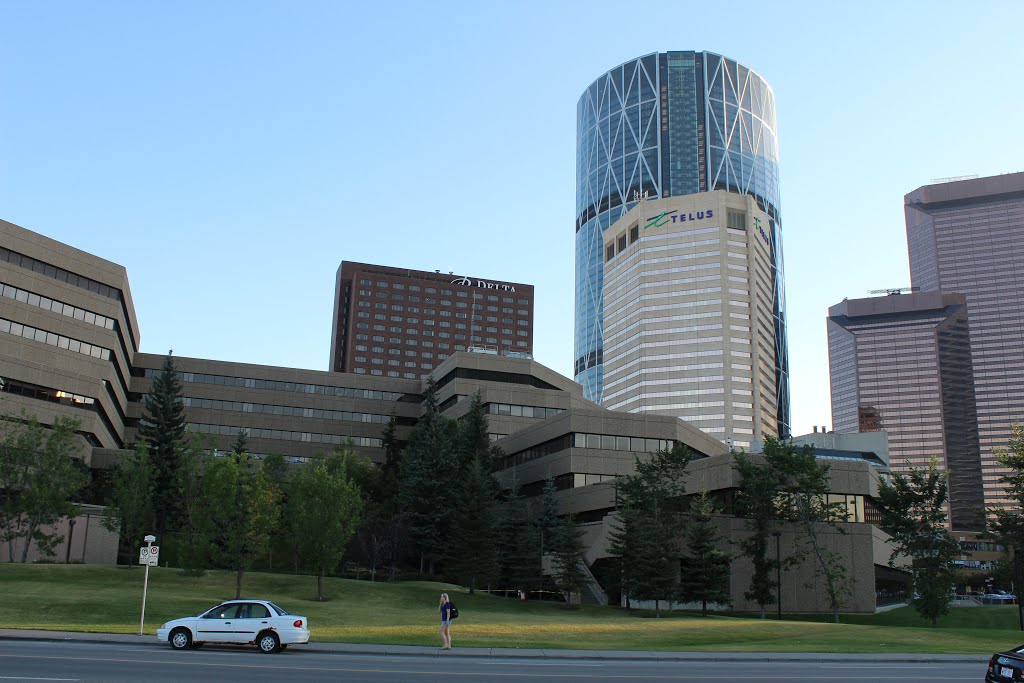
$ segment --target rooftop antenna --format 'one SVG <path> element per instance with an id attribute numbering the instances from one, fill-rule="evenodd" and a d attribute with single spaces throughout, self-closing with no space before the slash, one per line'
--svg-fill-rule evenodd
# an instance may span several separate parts
<path id="1" fill-rule="evenodd" d="M 872 295 L 883 294 L 891 296 L 911 293 L 921 291 L 919 286 L 908 287 L 893 288 L 869 290 L 868 293 Z"/>

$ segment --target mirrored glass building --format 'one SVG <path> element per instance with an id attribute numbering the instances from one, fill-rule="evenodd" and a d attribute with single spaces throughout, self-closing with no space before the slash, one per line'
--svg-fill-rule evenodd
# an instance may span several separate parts
<path id="1" fill-rule="evenodd" d="M 641 201 L 722 190 L 751 197 L 767 218 L 766 233 L 770 241 L 772 290 L 768 294 L 773 315 L 778 434 L 789 435 L 788 359 L 787 355 L 777 133 L 773 90 L 756 72 L 737 62 L 711 52 L 683 52 L 652 53 L 618 66 L 599 77 L 582 93 L 577 110 L 577 185 L 574 374 L 590 400 L 603 401 L 605 231 Z"/>

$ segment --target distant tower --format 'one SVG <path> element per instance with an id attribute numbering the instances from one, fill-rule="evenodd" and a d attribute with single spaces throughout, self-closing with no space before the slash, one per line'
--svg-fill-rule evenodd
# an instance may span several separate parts
<path id="1" fill-rule="evenodd" d="M 905 196 L 906 225 L 912 284 L 926 290 L 965 294 L 970 317 L 970 345 L 972 356 L 986 506 L 997 506 L 1007 501 L 999 477 L 1004 471 L 997 465 L 992 449 L 1007 447 L 1014 421 L 1024 421 L 1024 266 L 1024 173 L 1018 172 L 999 176 L 951 181 L 922 187 Z"/>
<path id="2" fill-rule="evenodd" d="M 984 528 L 982 476 L 968 322 L 968 309 L 964 295 L 930 292 L 846 300 L 830 308 L 827 320 L 833 425 L 835 432 L 887 432 L 891 467 L 896 470 L 927 467 L 932 457 L 938 457 L 941 466 L 949 472 L 949 520 L 953 529 L 976 530 Z"/>

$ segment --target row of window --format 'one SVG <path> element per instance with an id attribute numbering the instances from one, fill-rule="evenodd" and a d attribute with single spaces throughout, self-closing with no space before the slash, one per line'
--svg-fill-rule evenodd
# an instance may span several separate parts
<path id="1" fill-rule="evenodd" d="M 0 387 L 0 391 L 35 399 L 91 410 L 95 409 L 96 400 L 93 398 L 37 385 L 10 380 L 6 380 Z"/>
<path id="2" fill-rule="evenodd" d="M 400 373 L 397 371 L 388 371 L 385 375 L 391 378 L 397 378 L 401 377 L 407 379 L 421 379 L 426 377 L 428 373 L 419 374 L 411 372 Z M 384 372 L 380 369 L 374 368 L 369 371 L 370 376 L 384 376 Z M 351 371 L 355 374 L 367 374 L 367 369 L 362 367 L 356 367 Z"/>
<path id="3" fill-rule="evenodd" d="M 43 330 L 4 319 L 0 319 L 0 332 L 11 334 L 35 341 L 97 358 L 103 360 L 111 360 L 112 352 L 108 349 Z"/>
<path id="4" fill-rule="evenodd" d="M 188 423 L 190 430 L 197 433 L 203 433 L 218 434 L 228 436 L 237 436 L 240 432 L 251 438 L 262 438 L 305 442 L 309 443 L 342 444 L 350 442 L 355 446 L 381 447 L 383 441 L 379 438 L 303 432 L 213 424 Z"/>
<path id="5" fill-rule="evenodd" d="M 13 265 L 22 267 L 45 276 L 58 280 L 116 301 L 121 301 L 121 292 L 117 289 L 91 279 L 4 248 L 0 247 L 0 261 L 5 261 Z"/>
<path id="6" fill-rule="evenodd" d="M 553 416 L 565 411 L 561 409 L 498 403 L 489 403 L 485 406 L 489 414 L 534 418 L 544 418 Z"/>
<path id="7" fill-rule="evenodd" d="M 60 314 L 110 330 L 115 329 L 116 322 L 111 318 L 98 314 L 15 287 L 0 283 L 0 294 L 4 297 Z"/>
<path id="8" fill-rule="evenodd" d="M 387 423 L 391 416 L 379 414 L 288 406 L 217 400 L 212 399 L 185 397 L 182 402 L 186 407 L 233 411 L 249 413 L 345 421 L 368 423 Z"/>
<path id="9" fill-rule="evenodd" d="M 431 287 L 426 287 L 422 289 L 417 285 L 410 285 L 407 287 L 401 283 L 390 283 L 383 281 L 376 281 L 375 285 L 379 288 L 390 288 L 396 290 L 406 290 L 416 292 L 423 291 L 428 294 L 438 294 L 438 289 Z M 465 291 L 454 292 L 448 289 L 441 289 L 440 294 L 444 296 L 450 296 L 454 295 L 461 298 L 469 298 L 469 293 Z M 360 285 L 369 286 L 375 283 L 368 279 L 360 279 Z M 491 301 L 498 301 L 499 297 L 495 295 L 486 295 L 486 300 Z M 475 299 L 483 299 L 484 295 L 473 291 L 472 297 Z M 508 297 L 504 297 L 500 299 L 506 303 L 512 303 L 514 298 Z M 520 298 L 515 301 L 520 304 L 529 304 L 529 300 Z"/>
<path id="10" fill-rule="evenodd" d="M 178 372 L 179 381 L 270 390 L 353 398 L 394 401 L 402 399 L 403 393 L 375 390 L 280 381 L 189 372 Z M 147 368 L 144 373 L 144 377 L 155 378 L 161 374 L 161 370 Z"/>

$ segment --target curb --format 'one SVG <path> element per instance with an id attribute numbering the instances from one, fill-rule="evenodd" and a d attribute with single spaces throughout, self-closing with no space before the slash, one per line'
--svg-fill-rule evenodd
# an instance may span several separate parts
<path id="1" fill-rule="evenodd" d="M 531 659 L 678 662 L 692 661 L 729 663 L 746 662 L 750 663 L 793 662 L 863 663 L 866 656 L 880 662 L 905 663 L 933 663 L 985 664 L 991 656 L 986 654 L 923 654 L 901 653 L 886 654 L 870 653 L 859 654 L 805 653 L 715 652 L 621 651 L 537 649 L 495 648 L 459 648 L 449 651 L 425 646 L 377 645 L 315 642 L 305 646 L 296 646 L 295 652 L 309 651 L 331 655 L 367 655 L 389 657 L 527 658 Z M 147 634 L 142 636 L 122 634 L 56 632 L 39 631 L 19 633 L 12 629 L 1 629 L 0 641 L 72 642 L 144 646 L 161 644 L 154 635 Z"/>

